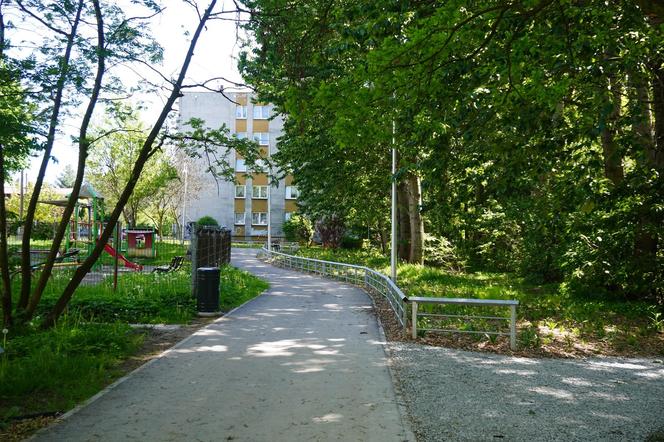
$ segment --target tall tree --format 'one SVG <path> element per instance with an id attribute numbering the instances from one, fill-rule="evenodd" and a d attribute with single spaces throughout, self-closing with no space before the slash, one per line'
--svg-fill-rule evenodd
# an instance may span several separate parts
<path id="1" fill-rule="evenodd" d="M 661 8 L 652 2 L 553 2 L 546 0 L 530 2 L 381 2 L 374 0 L 294 3 L 274 0 L 245 1 L 254 14 L 247 27 L 258 43 L 248 48 L 240 62 L 245 76 L 266 100 L 274 101 L 286 118 L 285 133 L 280 149 L 281 163 L 291 166 L 305 196 L 321 207 L 335 207 L 354 187 L 365 201 L 378 194 L 383 202 L 386 194 L 361 185 L 385 174 L 384 161 L 394 138 L 401 160 L 396 178 L 400 183 L 402 232 L 412 241 L 421 231 L 418 220 L 404 214 L 421 216 L 429 232 L 450 238 L 472 267 L 520 271 L 549 280 L 565 280 L 572 290 L 607 290 L 633 296 L 664 296 L 661 244 L 663 220 L 659 202 L 663 195 L 659 127 L 664 120 L 660 111 L 662 59 Z M 418 250 L 406 241 L 400 254 L 418 262 Z"/>
<path id="2" fill-rule="evenodd" d="M 62 172 L 60 173 L 56 179 L 56 186 L 60 188 L 70 188 L 74 186 L 76 176 L 75 172 L 71 165 L 67 164 L 64 168 Z"/>
<path id="3" fill-rule="evenodd" d="M 51 327 L 63 311 L 83 278 L 99 257 L 142 174 L 145 164 L 163 145 L 165 123 L 183 88 L 196 86 L 184 82 L 197 44 L 209 21 L 221 18 L 226 14 L 237 14 L 237 11 L 215 11 L 216 0 L 209 0 L 204 7 L 193 1 L 182 1 L 196 13 L 197 21 L 188 36 L 189 42 L 181 67 L 173 79 L 159 73 L 156 66 L 161 60 L 162 50 L 149 34 L 149 21 L 161 12 L 159 5 L 151 0 L 131 2 L 144 10 L 136 16 L 129 16 L 113 2 L 58 0 L 46 3 L 35 0 L 16 0 L 10 4 L 0 3 L 3 7 L 12 8 L 12 13 L 21 27 L 32 27 L 39 30 L 35 35 L 43 36 L 43 41 L 35 42 L 36 50 L 21 61 L 26 84 L 30 85 L 30 93 L 39 95 L 42 114 L 47 115 L 46 122 L 38 133 L 43 149 L 43 157 L 26 216 L 26 233 L 22 242 L 21 289 L 16 309 L 11 304 L 11 288 L 7 283 L 7 250 L 0 250 L 4 284 L 2 292 L 4 322 L 9 324 L 15 319 L 25 321 L 31 318 L 40 302 L 81 188 L 85 173 L 86 163 L 92 145 L 99 141 L 90 131 L 90 123 L 101 99 L 113 103 L 127 98 L 128 87 L 113 73 L 126 68 L 155 74 L 166 91 L 163 106 L 157 118 L 147 130 L 144 139 L 136 151 L 136 157 L 127 181 L 110 213 L 108 221 L 91 253 L 76 270 L 51 311 L 46 316 L 42 326 Z M 40 197 L 56 134 L 61 128 L 62 116 L 80 104 L 84 105 L 76 139 L 78 155 L 74 185 L 60 221 L 47 260 L 34 284 L 29 261 L 30 231 Z M 144 81 L 137 86 L 151 87 L 152 81 Z M 23 57 L 27 53 L 19 51 L 15 57 Z"/>
<path id="4" fill-rule="evenodd" d="M 101 136 L 98 142 L 92 146 L 87 166 L 87 176 L 90 183 L 104 196 L 106 204 L 113 206 L 117 203 L 130 177 L 140 149 L 146 137 L 146 130 L 137 112 L 131 109 L 125 109 L 121 112 L 109 117 L 104 125 L 94 128 L 94 132 Z M 125 220 L 128 226 L 135 227 L 138 223 L 139 212 L 148 210 L 149 201 L 156 194 L 161 194 L 177 176 L 176 170 L 164 157 L 163 152 L 157 150 L 146 163 L 140 178 L 137 182 L 132 193 L 124 207 L 123 212 Z"/>

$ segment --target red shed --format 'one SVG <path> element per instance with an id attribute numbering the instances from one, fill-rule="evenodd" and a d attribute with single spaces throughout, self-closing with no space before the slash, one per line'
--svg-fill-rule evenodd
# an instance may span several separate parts
<path id="1" fill-rule="evenodd" d="M 127 256 L 134 257 L 146 257 L 155 258 L 155 233 L 154 229 L 132 229 L 126 231 L 127 239 Z"/>

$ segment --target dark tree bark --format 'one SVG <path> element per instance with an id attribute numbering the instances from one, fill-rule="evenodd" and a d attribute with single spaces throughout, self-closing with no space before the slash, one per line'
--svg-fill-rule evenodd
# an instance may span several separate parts
<path id="1" fill-rule="evenodd" d="M 98 0 L 92 0 L 97 24 L 97 51 L 98 55 L 97 70 L 89 101 L 81 123 L 79 134 L 79 154 L 76 177 L 73 188 L 54 237 L 53 243 L 37 284 L 32 292 L 25 314 L 26 319 L 31 319 L 38 306 L 51 274 L 61 244 L 67 229 L 69 220 L 74 212 L 84 177 L 85 165 L 89 150 L 90 144 L 88 139 L 87 132 L 94 110 L 97 104 L 105 70 L 104 38 L 104 26 L 101 8 Z"/>
<path id="2" fill-rule="evenodd" d="M 410 233 L 410 243 L 409 258 L 408 262 L 416 264 L 423 264 L 423 257 L 424 227 L 421 212 L 421 191 L 420 178 L 413 173 L 409 173 L 406 183 L 408 199 L 408 210 Z"/>
<path id="3" fill-rule="evenodd" d="M 21 251 L 21 292 L 17 306 L 17 310 L 25 310 L 29 304 L 31 285 L 30 240 L 35 213 L 48 164 L 51 159 L 51 154 L 58 125 L 65 85 L 69 72 L 72 53 L 76 38 L 83 8 L 83 1 L 79 0 L 76 15 L 73 20 L 70 32 L 65 34 L 67 43 L 63 56 L 60 62 L 60 73 L 55 87 L 53 105 L 49 123 L 49 128 L 44 149 L 42 161 L 28 206 L 24 223 L 24 228 Z"/>
<path id="4" fill-rule="evenodd" d="M 5 195 L 4 179 L 5 175 L 4 158 L 4 146 L 0 145 L 0 271 L 2 279 L 2 298 L 3 320 L 4 329 L 12 325 L 12 301 L 11 284 L 8 259 L 6 210 L 4 194 Z"/>
<path id="5" fill-rule="evenodd" d="M 398 183 L 397 188 L 397 218 L 398 222 L 397 255 L 400 260 L 408 262 L 410 261 L 410 219 L 408 213 L 408 193 L 405 183 Z"/>
<path id="6" fill-rule="evenodd" d="M 88 258 L 77 268 L 68 284 L 52 310 L 47 316 L 42 324 L 44 328 L 51 327 L 67 306 L 75 290 L 101 254 L 104 246 L 114 232 L 115 226 L 137 183 L 145 164 L 149 159 L 162 145 L 156 141 L 158 136 L 177 99 L 181 93 L 181 89 L 194 53 L 195 48 L 201 34 L 204 29 L 217 2 L 212 0 L 202 15 L 196 30 L 193 35 L 183 64 L 177 79 L 173 84 L 173 88 L 160 114 L 142 146 L 135 165 L 128 181 L 97 243 Z"/>
<path id="7" fill-rule="evenodd" d="M 619 146 L 615 138 L 615 126 L 620 116 L 620 108 L 622 88 L 614 75 L 609 75 L 608 87 L 604 94 L 604 102 L 609 106 L 611 106 L 611 110 L 607 116 L 605 122 L 604 127 L 601 133 L 601 140 L 603 151 L 604 168 L 605 176 L 616 186 L 620 184 L 624 178 L 624 174 L 622 164 L 622 157 Z"/>

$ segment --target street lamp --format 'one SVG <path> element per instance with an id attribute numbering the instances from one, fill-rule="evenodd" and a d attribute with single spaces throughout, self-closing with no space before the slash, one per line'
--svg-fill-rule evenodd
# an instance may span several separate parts
<path id="1" fill-rule="evenodd" d="M 397 222 L 396 218 L 397 210 L 397 194 L 396 171 L 396 163 L 397 156 L 395 142 L 395 121 L 392 119 L 392 175 L 391 198 L 391 277 L 392 281 L 396 283 L 397 279 L 397 271 L 396 267 L 397 263 Z"/>

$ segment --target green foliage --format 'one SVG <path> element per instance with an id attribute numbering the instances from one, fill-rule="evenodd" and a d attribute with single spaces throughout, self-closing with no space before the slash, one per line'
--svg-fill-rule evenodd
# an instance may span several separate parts
<path id="1" fill-rule="evenodd" d="M 100 138 L 93 148 L 86 164 L 86 177 L 95 188 L 101 193 L 108 207 L 113 207 L 119 199 L 129 179 L 148 132 L 137 110 L 126 106 L 119 106 L 108 110 L 105 123 L 93 129 L 95 133 Z M 170 159 L 159 149 L 147 161 L 123 212 L 129 227 L 136 227 L 139 223 L 139 215 L 147 211 L 150 219 L 150 202 L 173 181 L 177 180 L 177 173 Z"/>
<path id="2" fill-rule="evenodd" d="M 660 307 L 646 302 L 628 301 L 618 298 L 582 296 L 568 290 L 565 285 L 551 284 L 540 285 L 509 273 L 478 272 L 466 273 L 439 268 L 401 263 L 398 268 L 398 284 L 407 296 L 452 297 L 488 299 L 517 299 L 520 303 L 518 309 L 520 343 L 529 348 L 539 348 L 548 338 L 542 329 L 553 330 L 577 342 L 584 341 L 601 342 L 617 350 L 623 345 L 629 345 L 634 349 L 638 349 L 639 341 L 629 344 L 630 336 L 636 334 L 646 337 L 654 336 L 661 321 Z M 374 250 L 336 250 L 314 247 L 298 249 L 298 255 L 319 259 L 368 266 L 389 275 L 389 259 Z M 422 305 L 422 311 L 435 314 L 506 316 L 505 308 L 483 307 Z M 487 330 L 495 329 L 499 324 L 455 320 L 453 326 Z"/>
<path id="3" fill-rule="evenodd" d="M 342 238 L 341 242 L 340 247 L 346 249 L 359 249 L 363 247 L 363 239 L 357 236 L 346 233 Z"/>
<path id="4" fill-rule="evenodd" d="M 74 170 L 71 165 L 66 165 L 62 171 L 58 176 L 56 180 L 56 186 L 62 188 L 72 188 L 75 182 L 76 174 Z"/>
<path id="5" fill-rule="evenodd" d="M 345 223 L 343 219 L 336 214 L 332 214 L 328 215 L 324 215 L 316 221 L 316 230 L 324 247 L 339 248 L 346 230 Z"/>
<path id="6" fill-rule="evenodd" d="M 230 266 L 222 267 L 220 286 L 220 307 L 222 311 L 227 312 L 257 296 L 269 288 L 269 284 L 266 282 L 246 272 Z"/>
<path id="7" fill-rule="evenodd" d="M 30 153 L 38 148 L 38 144 L 34 138 L 36 114 L 36 109 L 33 103 L 29 102 L 28 96 L 21 85 L 21 77 L 19 68 L 6 60 L 4 54 L 0 59 L 0 95 L 2 99 L 0 103 L 0 145 L 2 152 L 5 176 L 0 178 L 6 181 L 10 174 L 16 171 L 21 170 L 27 166 Z"/>
<path id="8" fill-rule="evenodd" d="M 95 285 L 83 285 L 78 288 L 68 308 L 71 314 L 75 313 L 85 320 L 106 322 L 121 321 L 131 323 L 187 323 L 195 314 L 195 302 L 191 294 L 191 278 L 190 267 L 185 265 L 178 271 L 166 273 L 153 273 L 131 272 L 121 273 L 118 278 L 118 290 L 114 291 L 111 278 Z M 67 270 L 60 270 L 52 276 L 37 314 L 46 314 L 57 301 L 57 296 L 68 282 L 72 273 Z"/>
<path id="9" fill-rule="evenodd" d="M 314 230 L 311 220 L 306 215 L 294 214 L 290 219 L 283 224 L 283 229 L 284 235 L 288 241 L 296 241 L 306 245 L 310 244 L 313 238 Z"/>
<path id="10" fill-rule="evenodd" d="M 342 213 L 351 226 L 365 224 L 385 233 L 389 211 L 389 149 L 396 146 L 400 158 L 395 180 L 402 182 L 410 172 L 422 177 L 422 210 L 428 233 L 450 241 L 460 261 L 477 270 L 513 271 L 543 282 L 565 282 L 567 289 L 579 294 L 598 292 L 630 298 L 664 299 L 664 210 L 662 205 L 664 165 L 660 160 L 664 127 L 663 89 L 664 79 L 660 50 L 664 42 L 656 12 L 642 10 L 649 2 L 545 2 L 484 4 L 456 0 L 439 4 L 366 0 L 348 3 L 311 2 L 290 5 L 286 14 L 278 1 L 255 0 L 248 3 L 266 13 L 245 25 L 257 40 L 247 46 L 239 64 L 248 82 L 287 116 L 277 161 L 297 178 L 304 210 L 318 218 L 322 213 Z"/>
<path id="11" fill-rule="evenodd" d="M 200 226 L 219 226 L 219 224 L 217 220 L 210 216 L 202 216 L 196 223 Z"/>
<path id="12" fill-rule="evenodd" d="M 54 233 L 54 226 L 52 223 L 42 222 L 37 221 L 33 226 L 31 234 L 31 238 L 37 240 L 49 240 L 53 239 Z"/>
<path id="13" fill-rule="evenodd" d="M 464 266 L 463 262 L 459 259 L 458 254 L 453 245 L 446 238 L 438 237 L 431 235 L 426 235 L 424 242 L 424 256 L 425 264 L 434 267 L 439 267 L 450 271 L 461 270 Z"/>
<path id="14" fill-rule="evenodd" d="M 23 330 L 10 330 L 5 353 L 0 356 L 0 422 L 13 416 L 37 412 L 66 410 L 78 402 L 90 396 L 112 381 L 116 375 L 114 369 L 120 360 L 132 354 L 142 342 L 142 336 L 133 332 L 128 325 L 118 323 L 106 324 L 84 322 L 77 317 L 63 317 L 53 329 L 45 331 L 30 327 Z"/>

